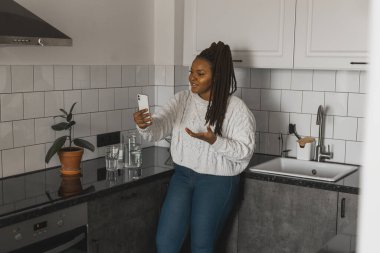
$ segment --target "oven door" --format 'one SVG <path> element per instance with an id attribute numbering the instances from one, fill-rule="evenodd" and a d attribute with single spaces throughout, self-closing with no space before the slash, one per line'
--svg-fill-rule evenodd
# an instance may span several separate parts
<path id="1" fill-rule="evenodd" d="M 87 253 L 87 247 L 88 249 L 87 240 L 87 226 L 84 226 L 77 228 L 55 236 L 46 239 L 24 247 L 20 249 L 9 252 L 12 253 L 29 253 L 33 252 L 50 253 Z"/>

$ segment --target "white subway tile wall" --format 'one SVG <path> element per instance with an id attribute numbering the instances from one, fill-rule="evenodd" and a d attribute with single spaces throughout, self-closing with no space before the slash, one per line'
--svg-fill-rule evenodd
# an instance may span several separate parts
<path id="1" fill-rule="evenodd" d="M 367 73 L 363 71 L 321 70 L 259 69 L 235 68 L 237 84 L 241 89 L 235 95 L 242 98 L 255 115 L 257 131 L 256 152 L 279 155 L 279 132 L 285 134 L 285 148 L 290 149 L 289 156 L 296 157 L 296 137 L 288 134 L 288 123 L 296 124 L 296 130 L 302 136 L 312 136 L 318 139 L 319 127 L 316 123 L 316 116 L 319 104 L 325 107 L 324 127 L 325 145 L 330 145 L 330 149 L 334 152 L 334 157 L 331 161 L 338 162 L 361 163 L 361 153 L 356 151 L 361 148 L 364 138 L 364 125 L 366 114 L 365 110 L 367 87 Z M 175 92 L 188 89 L 187 72 L 189 67 L 183 66 L 175 66 Z M 160 86 L 157 93 L 161 93 Z M 250 87 L 246 85 L 250 82 Z"/>
<path id="2" fill-rule="evenodd" d="M 73 89 L 72 74 L 72 66 L 54 66 L 54 90 L 69 90 Z"/>
<path id="3" fill-rule="evenodd" d="M 291 70 L 283 69 L 273 69 L 275 70 L 271 70 L 271 89 L 290 89 L 291 83 L 291 74 L 292 74 Z"/>
<path id="4" fill-rule="evenodd" d="M 91 87 L 90 82 L 90 66 L 80 65 L 78 66 L 73 66 L 73 89 L 88 89 Z"/>
<path id="5" fill-rule="evenodd" d="M 324 129 L 325 145 L 329 145 L 334 154 L 333 162 L 347 162 L 360 164 L 361 158 L 361 153 L 356 151 L 361 148 L 364 138 L 364 125 L 366 114 L 365 110 L 367 87 L 367 73 L 363 71 L 319 70 L 260 69 L 235 68 L 235 72 L 238 86 L 242 88 L 235 95 L 241 97 L 252 111 L 255 116 L 257 129 L 256 152 L 279 155 L 279 132 L 285 133 L 285 144 L 287 149 L 291 149 L 289 155 L 295 157 L 296 139 L 295 135 L 288 135 L 288 123 L 296 124 L 297 132 L 302 136 L 311 136 L 318 138 L 319 127 L 316 123 L 316 116 L 319 104 L 325 107 L 325 125 Z M 188 89 L 188 66 L 175 66 L 174 76 L 175 92 Z M 159 94 L 162 87 L 157 87 Z M 250 87 L 246 85 L 250 82 Z"/>
<path id="6" fill-rule="evenodd" d="M 59 165 L 59 160 L 55 155 L 48 164 L 43 163 L 45 152 L 49 149 L 56 137 L 65 134 L 52 131 L 51 125 L 62 120 L 53 116 L 61 115 L 60 108 L 68 110 L 73 102 L 77 102 L 74 112 L 74 118 L 77 123 L 74 129 L 74 136 L 83 138 L 90 141 L 96 146 L 96 134 L 114 131 L 124 131 L 135 128 L 133 116 L 137 106 L 136 97 L 138 93 L 148 93 L 152 112 L 158 106 L 165 104 L 175 92 L 189 89 L 188 82 L 189 66 L 119 65 L 86 65 L 62 66 L 55 66 L 0 66 L 0 176 L 5 177 L 22 173 Z M 310 135 L 318 138 L 318 127 L 315 123 L 318 106 L 322 105 L 326 108 L 325 127 L 325 142 L 334 153 L 333 162 L 361 163 L 361 148 L 364 137 L 365 108 L 367 88 L 366 82 L 367 76 L 366 72 L 352 71 L 340 71 L 236 68 L 236 73 L 238 88 L 236 95 L 244 100 L 255 116 L 257 121 L 256 152 L 279 155 L 279 132 L 285 133 L 285 147 L 291 150 L 289 156 L 296 156 L 296 138 L 292 135 L 288 135 L 288 123 L 294 123 L 299 134 L 303 136 Z M 86 150 L 83 160 L 92 159 L 104 155 L 104 150 L 97 149 L 93 153 Z M 144 145 L 167 145 L 163 143 L 144 143 Z"/>
<path id="7" fill-rule="evenodd" d="M 105 111 L 114 110 L 115 104 L 115 93 L 114 88 L 109 88 L 105 89 L 99 89 L 99 111 Z"/>
<path id="8" fill-rule="evenodd" d="M 251 69 L 251 88 L 265 88 L 270 89 L 270 88 L 271 82 L 270 84 L 271 78 L 270 73 L 271 73 L 269 69 Z"/>
<path id="9" fill-rule="evenodd" d="M 107 66 L 104 66 L 100 65 L 98 66 L 91 66 L 90 69 L 90 74 L 91 80 L 90 84 L 91 88 L 106 88 L 107 86 Z"/>
<path id="10" fill-rule="evenodd" d="M 6 177 L 18 174 L 60 165 L 59 160 L 55 155 L 49 163 L 45 165 L 44 158 L 46 153 L 56 138 L 67 133 L 53 131 L 50 126 L 63 120 L 59 117 L 53 118 L 63 113 L 58 109 L 63 108 L 68 111 L 73 103 L 77 103 L 73 111 L 76 124 L 74 128 L 74 137 L 80 137 L 90 141 L 96 146 L 96 134 L 134 129 L 133 114 L 137 108 L 136 93 L 148 93 L 152 109 L 156 104 L 156 97 L 155 74 L 160 68 L 156 66 L 114 65 L 90 65 L 55 65 L 45 66 L 39 65 L 37 66 L 0 66 L 0 177 Z M 174 66 L 162 66 L 162 75 L 160 84 L 167 89 L 159 96 L 163 103 L 174 91 Z M 95 152 L 85 151 L 83 160 L 92 159 L 104 155 L 104 150 L 97 148 Z"/>
<path id="11" fill-rule="evenodd" d="M 294 90 L 312 90 L 312 85 L 313 71 L 311 70 L 295 70 L 292 72 L 292 76 L 291 89 Z"/>
<path id="12" fill-rule="evenodd" d="M 11 70 L 10 66 L 0 66 L 0 93 L 11 93 Z"/>
<path id="13" fill-rule="evenodd" d="M 33 91 L 33 66 L 11 66 L 12 86 L 12 91 L 13 93 L 18 92 L 28 92 Z"/>
<path id="14" fill-rule="evenodd" d="M 122 67 L 118 65 L 113 65 L 111 66 L 107 66 L 107 87 L 121 87 L 122 79 Z"/>
<path id="15" fill-rule="evenodd" d="M 336 81 L 335 83 L 336 77 L 336 71 L 324 70 L 319 70 L 321 71 L 314 71 L 313 74 L 313 90 L 318 91 L 335 91 Z"/>

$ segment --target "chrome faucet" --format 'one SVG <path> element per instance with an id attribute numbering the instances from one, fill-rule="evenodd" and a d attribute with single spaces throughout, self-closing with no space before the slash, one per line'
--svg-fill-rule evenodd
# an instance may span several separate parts
<path id="1" fill-rule="evenodd" d="M 318 108 L 316 124 L 319 125 L 319 132 L 318 139 L 318 143 L 316 147 L 316 156 L 315 158 L 317 162 L 321 162 L 324 159 L 332 159 L 334 153 L 330 152 L 330 145 L 328 145 L 328 150 L 326 153 L 324 150 L 324 142 L 323 144 L 324 136 L 323 128 L 324 126 L 324 116 L 323 107 L 321 104 Z"/>
<path id="2" fill-rule="evenodd" d="M 283 157 L 287 158 L 288 157 L 288 153 L 292 150 L 288 149 L 284 150 L 284 140 L 283 135 L 280 131 L 278 139 L 280 140 L 279 143 L 280 146 L 279 149 L 281 157 Z"/>

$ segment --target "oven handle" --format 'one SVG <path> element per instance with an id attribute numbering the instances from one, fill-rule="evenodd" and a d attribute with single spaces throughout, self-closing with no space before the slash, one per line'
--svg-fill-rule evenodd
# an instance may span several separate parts
<path id="1" fill-rule="evenodd" d="M 43 252 L 46 253 L 58 253 L 64 251 L 69 248 L 76 244 L 82 240 L 86 237 L 85 233 L 82 233 L 74 238 L 70 241 L 53 249 Z"/>

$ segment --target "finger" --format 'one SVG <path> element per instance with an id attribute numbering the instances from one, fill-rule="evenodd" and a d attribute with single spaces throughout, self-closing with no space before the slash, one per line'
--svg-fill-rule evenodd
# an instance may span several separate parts
<path id="1" fill-rule="evenodd" d="M 137 115 L 142 115 L 147 112 L 148 112 L 148 109 L 144 109 L 140 110 L 134 113 Z"/>
<path id="2" fill-rule="evenodd" d="M 189 128 L 185 128 L 185 130 L 189 135 L 193 137 L 194 135 L 194 134 Z"/>
<path id="3" fill-rule="evenodd" d="M 190 136 L 200 139 L 205 135 L 202 133 L 195 133 L 190 130 L 191 129 L 185 128 L 186 131 Z"/>
<path id="4" fill-rule="evenodd" d="M 145 129 L 147 127 L 152 125 L 152 122 L 141 122 L 137 124 L 140 128 Z"/>
<path id="5" fill-rule="evenodd" d="M 209 133 L 213 133 L 213 132 L 210 125 L 207 126 L 207 130 Z"/>
<path id="6" fill-rule="evenodd" d="M 151 118 L 151 114 L 150 113 L 146 113 L 140 116 L 143 118 Z"/>

